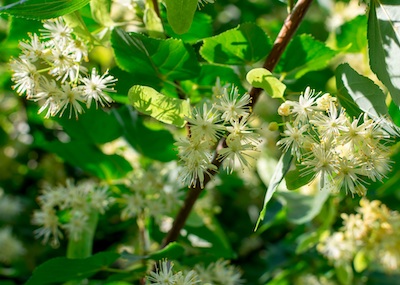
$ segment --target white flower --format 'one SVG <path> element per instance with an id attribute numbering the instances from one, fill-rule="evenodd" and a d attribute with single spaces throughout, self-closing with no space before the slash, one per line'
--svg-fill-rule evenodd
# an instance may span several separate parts
<path id="1" fill-rule="evenodd" d="M 209 109 L 205 102 L 202 109 L 194 108 L 192 112 L 191 117 L 187 118 L 186 119 L 190 125 L 191 137 L 193 141 L 199 141 L 204 140 L 212 142 L 216 142 L 220 136 L 223 130 L 223 126 L 217 123 L 221 120 L 219 120 L 219 114 L 215 113 L 213 107 Z"/>
<path id="2" fill-rule="evenodd" d="M 25 59 L 18 59 L 11 61 L 10 66 L 13 71 L 12 80 L 16 83 L 13 87 L 20 96 L 25 93 L 28 98 L 34 94 L 38 81 L 40 75 L 37 70 L 35 65 L 29 61 Z"/>
<path id="3" fill-rule="evenodd" d="M 342 108 L 339 113 L 334 103 L 331 102 L 328 110 L 327 115 L 323 114 L 319 114 L 315 115 L 313 119 L 309 121 L 318 128 L 319 133 L 323 140 L 328 141 L 328 142 L 339 135 L 340 131 L 345 130 L 348 121 Z"/>
<path id="4" fill-rule="evenodd" d="M 103 92 L 116 92 L 111 86 L 117 81 L 113 76 L 109 75 L 107 70 L 102 76 L 98 75 L 97 70 L 93 67 L 90 77 L 82 77 L 81 82 L 83 83 L 82 88 L 83 93 L 86 98 L 86 104 L 89 109 L 91 105 L 92 100 L 94 100 L 97 108 L 99 102 L 102 107 L 106 105 L 108 106 L 113 100 L 106 94 Z"/>
<path id="5" fill-rule="evenodd" d="M 60 110 L 60 101 L 63 95 L 63 93 L 60 89 L 55 80 L 49 80 L 45 77 L 41 77 L 39 83 L 39 87 L 37 93 L 32 96 L 32 100 L 39 101 L 43 102 L 41 107 L 37 113 L 41 113 L 47 109 L 46 113 L 45 118 L 49 118 L 51 116 L 55 116 Z"/>
<path id="6" fill-rule="evenodd" d="M 59 102 L 60 116 L 63 115 L 64 111 L 69 107 L 70 108 L 69 117 L 70 119 L 73 111 L 75 113 L 75 117 L 78 118 L 78 114 L 80 114 L 83 112 L 83 108 L 80 102 L 84 102 L 84 99 L 79 88 L 75 87 L 71 87 L 68 83 L 64 83 L 62 86 L 62 90 L 63 92 Z"/>
<path id="7" fill-rule="evenodd" d="M 309 136 L 305 133 L 308 131 L 309 125 L 304 125 L 299 128 L 291 125 L 288 121 L 285 128 L 283 135 L 282 133 L 283 138 L 277 142 L 278 147 L 280 145 L 284 152 L 287 152 L 291 147 L 291 153 L 296 156 L 297 159 L 300 159 L 302 150 L 306 144 L 311 142 Z"/>
<path id="8" fill-rule="evenodd" d="M 82 211 L 78 210 L 73 210 L 71 213 L 69 221 L 65 224 L 61 225 L 63 229 L 65 229 L 68 233 L 70 239 L 77 241 L 81 238 L 83 232 L 88 230 L 88 220 L 89 218 L 87 214 Z"/>
<path id="9" fill-rule="evenodd" d="M 71 34 L 73 30 L 65 24 L 65 23 L 61 17 L 54 19 L 45 21 L 43 25 L 45 29 L 41 29 L 41 34 L 44 39 L 50 39 L 51 43 L 57 43 L 66 44 L 71 38 Z"/>
<path id="10" fill-rule="evenodd" d="M 222 95 L 216 96 L 217 102 L 215 105 L 216 109 L 222 112 L 221 119 L 227 122 L 233 120 L 237 120 L 242 117 L 247 117 L 249 114 L 250 95 L 246 93 L 243 96 L 239 97 L 238 88 L 232 87 L 230 94 L 225 87 Z"/>
<path id="11" fill-rule="evenodd" d="M 226 141 L 227 147 L 218 150 L 219 158 L 217 159 L 224 160 L 228 172 L 232 173 L 236 163 L 238 162 L 240 166 L 243 170 L 250 165 L 249 159 L 255 160 L 254 152 L 256 150 L 254 144 L 242 142 L 240 135 L 233 133 L 227 137 Z"/>
<path id="12" fill-rule="evenodd" d="M 154 285 L 175 285 L 176 280 L 176 276 L 174 274 L 172 270 L 173 266 L 173 263 L 165 260 L 159 262 L 159 266 L 156 265 L 156 271 L 154 272 L 155 271 L 150 272 L 150 276 L 146 278 Z"/>
<path id="13" fill-rule="evenodd" d="M 59 227 L 60 223 L 55 211 L 54 208 L 44 207 L 39 211 L 35 211 L 33 215 L 32 224 L 36 225 L 40 225 L 41 227 L 35 230 L 34 233 L 36 238 L 40 238 L 43 237 L 43 243 L 47 243 L 51 237 L 50 244 L 54 247 L 59 247 L 59 238 L 63 237 Z"/>
<path id="14" fill-rule="evenodd" d="M 287 104 L 291 106 L 293 108 L 292 109 L 291 113 L 296 117 L 295 122 L 295 124 L 301 123 L 305 123 L 310 117 L 310 113 L 311 114 L 318 108 L 314 105 L 316 101 L 316 97 L 314 93 L 314 90 L 311 90 L 310 87 L 307 87 L 302 95 L 300 95 L 299 100 L 298 102 L 294 101 L 287 101 Z"/>
<path id="15" fill-rule="evenodd" d="M 44 45 L 40 40 L 36 33 L 32 35 L 31 34 L 29 35 L 30 39 L 31 40 L 26 42 L 22 41 L 18 44 L 23 53 L 24 54 L 19 57 L 22 59 L 24 59 L 32 63 L 36 62 L 37 60 L 41 58 L 45 50 L 45 46 Z"/>
<path id="16" fill-rule="evenodd" d="M 353 240 L 346 239 L 345 235 L 341 232 L 335 232 L 334 234 L 326 238 L 322 243 L 317 246 L 318 251 L 319 251 L 330 260 L 338 264 L 349 261 L 353 258 L 356 249 L 356 245 L 351 241 Z"/>

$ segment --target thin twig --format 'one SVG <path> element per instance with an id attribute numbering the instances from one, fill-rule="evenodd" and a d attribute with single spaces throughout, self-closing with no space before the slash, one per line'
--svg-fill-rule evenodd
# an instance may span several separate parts
<path id="1" fill-rule="evenodd" d="M 279 33 L 269 54 L 264 63 L 263 67 L 271 71 L 273 71 L 287 46 L 301 22 L 312 1 L 313 0 L 299 0 L 293 9 L 292 13 L 288 15 Z M 197 181 L 196 185 L 192 186 L 188 193 L 183 205 L 176 217 L 172 226 L 172 227 L 163 241 L 162 246 L 163 248 L 171 242 L 176 241 L 195 203 L 203 189 L 198 181 Z M 219 168 L 222 163 L 222 159 L 218 159 L 217 151 L 225 145 L 225 138 L 222 138 L 217 146 L 212 163 L 219 169 Z M 252 99 L 251 102 L 251 108 L 255 105 L 263 89 L 253 87 L 249 93 Z M 209 174 L 205 173 L 204 182 L 205 186 L 217 172 L 213 170 L 209 170 Z"/>
<path id="2" fill-rule="evenodd" d="M 152 0 L 154 10 L 158 17 L 161 19 L 160 11 L 159 7 L 158 0 Z"/>

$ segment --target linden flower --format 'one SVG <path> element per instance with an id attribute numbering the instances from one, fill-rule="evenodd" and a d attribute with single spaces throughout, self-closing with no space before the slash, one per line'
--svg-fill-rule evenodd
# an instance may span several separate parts
<path id="1" fill-rule="evenodd" d="M 192 112 L 191 117 L 187 118 L 186 119 L 190 125 L 191 134 L 191 138 L 195 141 L 205 140 L 207 141 L 216 142 L 223 130 L 223 126 L 217 123 L 221 120 L 219 120 L 219 115 L 215 113 L 213 107 L 209 109 L 205 102 L 202 109 L 194 108 Z"/>
<path id="2" fill-rule="evenodd" d="M 310 118 L 310 114 L 312 114 L 317 108 L 317 107 L 313 105 L 316 103 L 316 96 L 313 89 L 312 91 L 310 88 L 311 87 L 307 87 L 303 94 L 299 96 L 299 100 L 298 102 L 294 101 L 287 101 L 287 104 L 292 107 L 291 113 L 295 116 L 295 123 L 302 123 L 306 121 L 306 120 Z"/>
<path id="3" fill-rule="evenodd" d="M 149 275 L 147 279 L 152 283 L 150 284 L 159 285 L 174 285 L 176 281 L 176 277 L 173 272 L 172 269 L 174 265 L 172 262 L 169 262 L 165 260 L 161 261 L 160 261 L 158 267 L 156 264 L 156 271 L 154 272 L 155 271 L 150 272 L 150 277 Z"/>
<path id="4" fill-rule="evenodd" d="M 286 124 L 286 129 L 282 135 L 285 137 L 278 141 L 277 145 L 279 146 L 280 145 L 284 152 L 289 151 L 287 150 L 291 149 L 291 153 L 297 157 L 297 159 L 300 159 L 301 155 L 301 150 L 305 144 L 310 142 L 310 138 L 306 135 L 303 134 L 308 131 L 309 125 L 304 125 L 299 128 L 291 125 L 288 121 Z"/>
<path id="5" fill-rule="evenodd" d="M 112 76 L 108 74 L 108 69 L 102 76 L 98 75 L 97 71 L 94 67 L 92 70 L 91 76 L 87 78 L 85 77 L 82 78 L 81 81 L 83 83 L 82 90 L 87 102 L 86 102 L 88 109 L 90 106 L 93 99 L 96 104 L 96 109 L 98 106 L 98 102 L 103 108 L 106 104 L 108 106 L 113 100 L 106 94 L 103 92 L 116 92 L 111 86 L 118 80 Z"/>
<path id="6" fill-rule="evenodd" d="M 57 115 L 62 116 L 66 108 L 70 107 L 69 118 L 74 112 L 76 119 L 83 111 L 81 104 L 85 104 L 89 108 L 93 100 L 96 104 L 96 109 L 99 104 L 103 107 L 110 104 L 113 100 L 104 92 L 114 92 L 112 86 L 117 80 L 106 71 L 102 76 L 94 68 L 88 76 L 88 69 L 81 63 L 88 60 L 88 47 L 86 43 L 73 34 L 73 30 L 66 25 L 61 17 L 56 19 L 45 21 L 40 35 L 35 34 L 29 35 L 30 39 L 19 44 L 21 54 L 18 59 L 14 59 L 10 63 L 12 74 L 13 87 L 19 95 L 25 94 L 28 100 L 39 102 L 40 107 L 38 113 L 46 111 L 45 118 Z"/>
<path id="7" fill-rule="evenodd" d="M 222 112 L 221 119 L 228 122 L 234 119 L 242 117 L 248 117 L 249 113 L 250 95 L 247 93 L 240 97 L 238 92 L 238 88 L 232 87 L 230 94 L 225 87 L 222 96 L 217 96 L 218 104 L 216 104 L 216 108 Z"/>

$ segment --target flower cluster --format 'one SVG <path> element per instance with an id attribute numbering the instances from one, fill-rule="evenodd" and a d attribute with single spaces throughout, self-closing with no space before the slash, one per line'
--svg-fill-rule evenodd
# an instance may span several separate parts
<path id="1" fill-rule="evenodd" d="M 162 218 L 176 210 L 181 203 L 181 192 L 179 191 L 180 187 L 177 182 L 177 172 L 172 171 L 177 167 L 173 164 L 163 164 L 154 164 L 146 170 L 139 168 L 134 171 L 127 183 L 128 191 L 122 194 L 121 198 L 118 201 L 122 207 L 121 218 L 124 220 L 136 217 L 143 213 L 154 218 L 156 222 L 161 222 Z"/>
<path id="2" fill-rule="evenodd" d="M 367 179 L 374 181 L 383 179 L 386 173 L 391 170 L 388 147 L 389 135 L 382 129 L 381 122 L 370 118 L 365 114 L 351 120 L 347 115 L 344 108 L 337 107 L 336 99 L 328 94 L 316 94 L 308 87 L 297 101 L 286 101 L 279 107 L 278 112 L 282 116 L 291 118 L 286 122 L 282 138 L 277 143 L 285 152 L 290 151 L 295 157 L 299 165 L 300 170 L 304 176 L 310 175 L 314 178 L 319 177 L 322 187 L 328 185 L 338 191 L 344 187 L 346 193 L 365 195 Z"/>
<path id="3" fill-rule="evenodd" d="M 0 263 L 10 264 L 14 261 L 19 259 L 25 253 L 25 249 L 21 241 L 16 238 L 12 233 L 12 231 L 11 227 L 3 227 L 5 228 L 0 228 Z"/>
<path id="4" fill-rule="evenodd" d="M 226 136 L 226 140 L 224 145 L 219 147 L 217 159 L 223 161 L 228 171 L 232 172 L 238 162 L 242 169 L 250 166 L 249 159 L 253 158 L 252 153 L 257 150 L 260 141 L 257 134 L 252 129 L 248 127 L 250 112 L 249 106 L 250 102 L 250 94 L 239 95 L 237 88 L 232 87 L 229 93 L 227 88 L 215 88 L 216 92 L 213 97 L 213 101 L 209 104 L 205 103 L 200 107 L 194 107 L 191 112 L 190 116 L 186 119 L 190 128 L 190 135 L 176 143 L 179 151 L 180 160 L 183 164 L 182 176 L 184 183 L 190 186 L 199 183 L 200 187 L 204 187 L 205 174 L 211 176 L 217 171 L 217 167 L 212 163 L 213 155 L 212 151 L 221 137 Z"/>
<path id="5" fill-rule="evenodd" d="M 196 265 L 193 270 L 187 271 L 179 271 L 175 273 L 172 270 L 174 264 L 165 260 L 159 262 L 155 272 L 151 272 L 147 279 L 152 285 L 192 285 L 196 284 L 219 285 L 236 285 L 243 284 L 243 280 L 241 278 L 241 272 L 236 267 L 229 264 L 229 261 L 219 260 L 210 264 L 206 267 L 200 265 Z"/>
<path id="6" fill-rule="evenodd" d="M 108 105 L 113 101 L 105 92 L 114 92 L 112 86 L 117 80 L 106 71 L 102 76 L 94 67 L 90 72 L 82 63 L 88 60 L 88 45 L 74 35 L 72 29 L 65 24 L 61 18 L 45 21 L 40 35 L 30 34 L 30 41 L 20 42 L 21 55 L 17 59 L 13 59 L 10 64 L 13 73 L 12 78 L 15 84 L 13 87 L 19 95 L 26 95 L 27 99 L 39 102 L 40 106 L 39 113 L 46 111 L 46 118 L 58 115 L 62 116 L 66 109 L 69 109 L 69 118 L 74 113 L 76 117 L 83 112 L 82 102 L 89 108 L 93 101 L 97 107 Z"/>
<path id="7" fill-rule="evenodd" d="M 317 248 L 322 254 L 337 265 L 354 260 L 355 256 L 362 253 L 367 261 L 374 263 L 389 272 L 397 272 L 400 267 L 400 214 L 396 211 L 390 211 L 387 207 L 378 200 L 370 201 L 363 198 L 360 202 L 360 206 L 357 210 L 357 214 L 342 214 L 343 226 L 338 232 L 335 232 L 321 241 Z"/>
<path id="8" fill-rule="evenodd" d="M 88 224 L 90 216 L 94 213 L 104 214 L 106 209 L 113 203 L 113 198 L 108 195 L 108 187 L 97 187 L 95 183 L 88 181 L 74 185 L 72 181 L 68 180 L 65 186 L 52 187 L 48 186 L 44 189 L 42 194 L 38 198 L 38 202 L 41 206 L 40 210 L 36 210 L 33 215 L 32 223 L 41 227 L 34 231 L 37 238 L 42 237 L 45 244 L 50 240 L 50 244 L 54 247 L 59 246 L 59 239 L 63 236 L 60 228 L 66 231 L 70 239 L 79 240 L 83 232 L 88 229 Z"/>

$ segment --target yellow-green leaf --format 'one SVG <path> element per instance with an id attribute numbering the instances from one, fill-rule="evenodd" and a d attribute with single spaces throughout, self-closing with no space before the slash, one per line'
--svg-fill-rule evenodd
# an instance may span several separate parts
<path id="1" fill-rule="evenodd" d="M 260 88 L 264 89 L 267 94 L 273 98 L 283 98 L 286 87 L 280 80 L 273 76 L 271 72 L 264 68 L 257 68 L 250 70 L 247 74 L 246 78 L 249 83 L 256 88 Z"/>
<path id="2" fill-rule="evenodd" d="M 189 115 L 190 106 L 188 101 L 183 100 L 176 98 L 168 97 L 158 92 L 154 89 L 148 86 L 134 85 L 130 89 L 128 94 L 131 104 L 140 112 L 148 115 L 160 121 L 168 124 L 172 124 L 179 127 L 183 127 L 185 123 L 184 117 Z"/>

